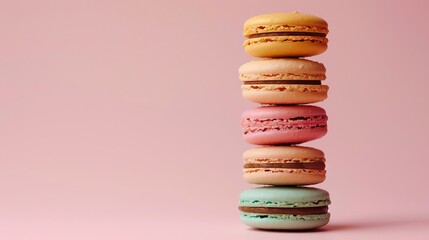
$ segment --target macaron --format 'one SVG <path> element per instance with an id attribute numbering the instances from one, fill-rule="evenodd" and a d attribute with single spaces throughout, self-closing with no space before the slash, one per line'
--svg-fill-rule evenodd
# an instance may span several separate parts
<path id="1" fill-rule="evenodd" d="M 271 186 L 245 190 L 240 195 L 240 203 L 239 208 L 242 222 L 251 227 L 262 229 L 285 230 L 302 230 L 318 228 L 327 224 L 330 218 L 330 214 L 328 211 L 328 206 L 331 202 L 327 191 L 321 189 L 304 187 L 275 187 Z"/>
<path id="2" fill-rule="evenodd" d="M 320 138 L 324 136 L 327 132 L 327 116 L 324 109 L 316 106 L 306 105 L 294 105 L 290 106 L 286 105 L 281 106 L 263 106 L 243 112 L 241 123 L 244 140 L 251 144 L 262 145 L 295 144 L 301 143 Z"/>
<path id="3" fill-rule="evenodd" d="M 282 58 L 278 59 L 266 59 L 253 61 L 243 64 L 239 69 L 239 79 L 243 82 L 242 89 L 242 94 L 244 98 L 256 103 L 267 104 L 303 104 L 319 102 L 327 98 L 327 94 L 329 87 L 326 85 L 322 85 L 322 81 L 326 79 L 326 70 L 323 64 L 313 61 L 303 59 L 289 58 Z"/>
<path id="4" fill-rule="evenodd" d="M 290 13 L 279 13 L 259 15 L 248 19 L 244 24 L 243 36 L 247 38 L 243 45 L 246 53 L 252 56 L 264 58 L 287 57 L 300 57 L 313 56 L 324 52 L 327 48 L 328 39 L 326 37 L 329 31 L 327 22 L 323 19 L 319 17 L 307 14 L 296 12 Z"/>
<path id="5" fill-rule="evenodd" d="M 243 167 L 243 174 L 244 178 L 248 183 L 268 185 L 305 185 L 321 183 L 325 180 L 326 171 L 325 168 L 325 157 L 322 151 L 314 148 L 301 146 L 265 146 L 263 147 L 256 147 L 246 151 L 243 155 L 244 166 Z"/>

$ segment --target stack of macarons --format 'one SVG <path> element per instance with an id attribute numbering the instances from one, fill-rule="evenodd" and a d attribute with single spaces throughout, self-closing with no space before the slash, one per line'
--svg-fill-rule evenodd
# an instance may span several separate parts
<path id="1" fill-rule="evenodd" d="M 327 98 L 328 86 L 321 83 L 326 79 L 324 64 L 303 58 L 323 53 L 327 48 L 327 41 L 328 26 L 326 21 L 316 16 L 295 12 L 259 15 L 248 19 L 244 25 L 244 49 L 247 54 L 261 59 L 243 64 L 239 70 L 239 77 L 242 82 L 242 94 L 244 98 L 263 106 L 243 112 L 241 122 L 244 140 L 258 146 L 245 152 L 243 156 L 244 164 L 243 175 L 247 182 L 260 185 L 272 185 L 247 190 L 241 193 L 239 207 L 242 221 L 249 226 L 262 229 L 295 230 L 313 229 L 326 225 L 329 221 L 330 215 L 327 208 L 330 203 L 329 193 L 321 189 L 302 186 L 320 183 L 325 180 L 325 157 L 323 151 L 313 148 L 298 145 L 324 136 L 327 132 L 327 116 L 324 109 L 310 104 L 323 101 Z"/>

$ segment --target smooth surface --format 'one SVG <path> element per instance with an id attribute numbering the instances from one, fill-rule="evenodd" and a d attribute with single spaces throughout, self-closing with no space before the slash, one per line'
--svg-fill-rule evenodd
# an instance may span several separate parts
<path id="1" fill-rule="evenodd" d="M 287 58 L 281 58 L 279 59 L 267 59 L 255 60 L 247 62 L 240 66 L 238 71 L 240 75 L 240 79 L 243 81 L 254 80 L 326 80 L 326 69 L 323 63 L 318 62 L 305 59 Z"/>
<path id="2" fill-rule="evenodd" d="M 325 190 L 317 188 L 311 187 L 260 187 L 248 189 L 240 193 L 240 206 L 249 206 L 272 207 L 312 207 L 325 206 L 329 204 L 329 193 Z"/>
<path id="3" fill-rule="evenodd" d="M 251 184 L 266 185 L 284 186 L 299 185 L 310 185 L 317 184 L 323 182 L 326 178 L 325 171 L 321 170 L 292 169 L 279 168 L 255 168 L 251 169 L 243 169 L 243 177 L 245 181 Z"/>
<path id="4" fill-rule="evenodd" d="M 268 146 L 264 147 L 256 146 L 252 148 L 247 150 L 243 154 L 243 159 L 257 159 L 261 158 L 278 159 L 304 160 L 310 161 L 311 159 L 318 158 L 323 158 L 326 156 L 322 150 L 310 147 L 300 146 Z"/>
<path id="5" fill-rule="evenodd" d="M 254 16 L 245 21 L 243 28 L 244 28 L 243 36 L 248 37 L 253 34 L 261 33 L 274 32 L 312 32 L 328 34 L 328 23 L 323 19 L 317 16 L 311 15 L 311 14 L 295 11 L 293 12 L 271 13 Z"/>
<path id="6" fill-rule="evenodd" d="M 300 117 L 304 117 L 325 116 L 326 112 L 322 107 L 310 105 L 298 105 L 296 106 L 259 106 L 255 108 L 243 111 L 242 115 L 242 119 L 266 120 L 269 119 L 273 120 L 274 119 L 287 119 Z M 297 122 L 302 119 L 296 119 Z"/>
<path id="7" fill-rule="evenodd" d="M 0 238 L 7 240 L 185 239 L 284 240 L 329 240 L 338 239 L 357 240 L 402 239 L 427 240 L 429 220 L 427 174 L 429 163 L 427 156 L 429 129 L 427 61 L 429 54 L 428 1 L 393 1 L 292 0 L 200 1 L 158 1 L 106 0 L 45 1 L 2 0 L 0 4 L 0 165 Z M 288 11 L 296 10 L 321 16 L 329 22 L 329 51 L 311 59 L 325 63 L 330 91 L 330 97 L 320 105 L 329 113 L 329 134 L 308 144 L 324 151 L 328 162 L 328 179 L 317 187 L 329 190 L 333 203 L 330 207 L 331 219 L 329 224 L 317 231 L 289 233 L 254 230 L 241 223 L 237 207 L 238 193 L 253 186 L 242 180 L 242 153 L 252 147 L 241 139 L 240 116 L 242 111 L 258 106 L 242 99 L 237 72 L 239 66 L 251 60 L 242 50 L 242 25 L 250 16 L 277 11 Z"/>

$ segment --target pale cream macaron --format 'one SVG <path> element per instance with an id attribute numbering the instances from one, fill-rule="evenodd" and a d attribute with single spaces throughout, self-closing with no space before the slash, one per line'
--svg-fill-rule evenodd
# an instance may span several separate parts
<path id="1" fill-rule="evenodd" d="M 253 184 L 270 185 L 305 185 L 321 183 L 325 180 L 326 171 L 325 168 L 325 157 L 322 151 L 314 148 L 299 146 L 266 146 L 262 147 L 256 147 L 243 153 L 244 168 L 243 169 L 244 179 L 248 182 Z"/>
<path id="2" fill-rule="evenodd" d="M 256 103 L 267 104 L 303 104 L 319 102 L 327 99 L 328 85 L 322 85 L 322 81 L 326 79 L 326 70 L 323 64 L 313 61 L 303 59 L 291 58 L 279 58 L 277 59 L 267 59 L 251 61 L 242 65 L 239 69 L 239 79 L 243 82 L 242 89 L 242 94 L 244 98 Z"/>
<path id="3" fill-rule="evenodd" d="M 290 13 L 278 13 L 259 15 L 248 19 L 244 24 L 243 36 L 248 38 L 243 44 L 246 53 L 252 56 L 265 58 L 284 57 L 303 57 L 316 55 L 324 52 L 327 48 L 328 39 L 326 37 L 329 31 L 327 22 L 323 19 L 319 17 L 307 14 L 296 12 Z"/>

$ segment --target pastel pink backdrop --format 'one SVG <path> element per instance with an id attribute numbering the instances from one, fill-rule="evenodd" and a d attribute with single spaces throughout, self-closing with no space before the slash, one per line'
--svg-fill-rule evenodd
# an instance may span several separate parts
<path id="1" fill-rule="evenodd" d="M 0 239 L 263 239 L 310 239 L 405 239 L 426 239 L 429 234 L 428 154 L 429 90 L 427 58 L 429 54 L 428 1 L 301 1 L 130 1 L 33 1 L 7 0 L 0 3 Z M 237 72 L 238 66 L 252 59 L 242 51 L 242 23 L 251 16 L 265 13 L 294 10 L 315 14 L 324 18 L 330 23 L 329 48 L 325 54 L 312 58 L 325 64 L 328 70 L 329 99 L 321 105 L 329 114 L 329 133 L 325 138 L 305 144 L 325 150 L 327 156 L 328 176 L 326 182 L 316 186 L 330 191 L 332 198 L 332 223 L 319 231 L 304 233 L 265 232 L 253 230 L 240 223 L 237 207 L 239 192 L 254 186 L 244 183 L 241 174 L 241 153 L 251 146 L 242 141 L 239 123 L 241 111 L 258 106 L 242 99 Z"/>

